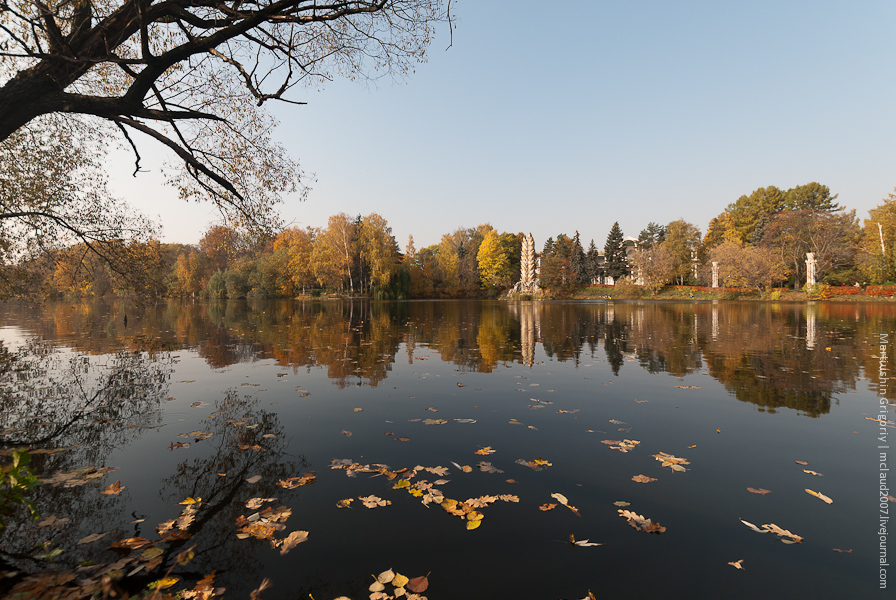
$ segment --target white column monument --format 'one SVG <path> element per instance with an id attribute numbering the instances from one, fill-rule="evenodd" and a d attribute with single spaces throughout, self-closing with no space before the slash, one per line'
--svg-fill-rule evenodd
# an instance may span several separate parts
<path id="1" fill-rule="evenodd" d="M 809 252 L 806 256 L 807 256 L 806 260 L 807 278 L 806 285 L 816 285 L 816 278 L 817 262 L 814 257 L 814 253 Z"/>

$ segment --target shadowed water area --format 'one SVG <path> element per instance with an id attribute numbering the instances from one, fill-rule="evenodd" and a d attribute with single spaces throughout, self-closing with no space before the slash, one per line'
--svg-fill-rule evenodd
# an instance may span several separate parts
<path id="1" fill-rule="evenodd" d="M 149 583 L 172 568 L 183 589 L 215 570 L 215 587 L 227 587 L 226 597 L 246 597 L 267 577 L 274 583 L 263 598 L 367 598 L 372 575 L 390 568 L 409 577 L 429 574 L 428 598 L 581 598 L 587 596 L 623 598 L 867 597 L 878 590 L 880 503 L 879 454 L 892 430 L 894 387 L 883 392 L 879 372 L 891 364 L 888 338 L 882 363 L 881 334 L 896 334 L 892 304 L 821 304 L 582 302 L 180 302 L 147 306 L 124 303 L 0 305 L 0 442 L 33 450 L 33 471 L 47 482 L 33 492 L 41 525 L 17 511 L 0 537 L 0 565 L 34 572 L 50 563 L 33 557 L 59 547 L 54 569 L 76 568 L 80 560 L 108 565 L 122 557 L 108 545 L 131 536 L 163 541 L 160 565 L 143 574 Z M 481 525 L 468 531 L 469 513 L 451 514 L 426 495 L 456 500 L 482 514 Z M 266 540 L 245 532 L 267 506 L 279 515 Z M 651 534 L 632 525 L 618 511 L 628 510 L 666 528 Z M 308 539 L 283 554 L 272 545 L 294 531 L 308 531 Z M 183 515 L 185 498 L 202 499 L 197 510 L 160 533 L 156 526 Z M 802 539 L 755 531 L 743 522 L 778 527 Z M 186 566 L 175 566 L 177 553 L 195 544 L 196 557 Z M 306 484 L 288 489 L 277 483 L 304 475 Z M 372 495 L 390 504 L 367 509 L 362 499 Z M 116 480 L 125 488 L 119 494 L 101 494 Z M 569 535 L 601 545 L 574 546 Z M 106 532 L 105 538 L 79 544 L 89 534 Z M 251 498 L 276 499 L 246 508 Z"/>

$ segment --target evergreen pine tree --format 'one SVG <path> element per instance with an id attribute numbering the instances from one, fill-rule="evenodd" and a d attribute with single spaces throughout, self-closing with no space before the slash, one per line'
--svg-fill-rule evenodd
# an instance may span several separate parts
<path id="1" fill-rule="evenodd" d="M 573 239 L 573 245 L 572 254 L 570 258 L 572 268 L 576 278 L 576 282 L 580 284 L 585 284 L 589 283 L 589 279 L 587 271 L 586 260 L 585 254 L 580 241 L 580 235 L 577 230 Z"/>
<path id="2" fill-rule="evenodd" d="M 554 242 L 552 237 L 549 237 L 545 242 L 543 249 L 542 256 L 546 257 L 547 256 L 553 253 L 554 249 Z"/>
<path id="3" fill-rule="evenodd" d="M 590 283 L 594 283 L 598 281 L 600 273 L 599 254 L 593 239 L 592 238 L 586 256 L 586 273 Z"/>
<path id="4" fill-rule="evenodd" d="M 604 250 L 606 274 L 615 280 L 629 273 L 629 269 L 623 244 L 623 234 L 619 226 L 618 222 L 615 221 L 608 235 Z"/>

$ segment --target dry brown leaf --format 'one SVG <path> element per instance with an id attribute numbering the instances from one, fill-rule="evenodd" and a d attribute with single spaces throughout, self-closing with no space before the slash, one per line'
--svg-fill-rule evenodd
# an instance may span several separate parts
<path id="1" fill-rule="evenodd" d="M 247 509 L 254 510 L 260 508 L 263 504 L 268 502 L 272 502 L 276 500 L 276 498 L 265 498 L 257 497 L 251 499 L 247 501 L 245 505 Z"/>
<path id="2" fill-rule="evenodd" d="M 568 499 L 563 495 L 558 493 L 553 493 L 550 495 L 558 501 L 558 502 L 566 507 L 579 517 L 581 517 L 581 515 L 577 508 L 573 506 L 568 503 Z"/>
<path id="3" fill-rule="evenodd" d="M 383 506 L 390 505 L 392 501 L 385 500 L 374 495 L 372 495 L 365 497 L 359 497 L 359 501 L 360 499 L 366 508 L 375 508 L 379 506 Z"/>
<path id="4" fill-rule="evenodd" d="M 809 463 L 805 461 L 799 460 L 795 460 L 795 463 L 800 465 L 807 466 Z"/>
<path id="5" fill-rule="evenodd" d="M 309 533 L 306 531 L 294 531 L 284 538 L 280 544 L 280 554 L 284 555 L 300 543 L 307 541 Z"/>
<path id="6" fill-rule="evenodd" d="M 256 475 L 246 479 L 246 482 L 252 484 L 256 483 L 261 480 L 261 476 L 260 475 Z"/>
<path id="7" fill-rule="evenodd" d="M 742 570 L 744 569 L 743 564 L 744 560 L 740 558 L 740 560 L 733 562 L 728 562 L 727 564 L 731 565 L 737 569 Z"/>
<path id="8" fill-rule="evenodd" d="M 503 473 L 504 471 L 496 468 L 491 462 L 482 461 L 477 464 L 481 472 L 494 473 Z"/>
<path id="9" fill-rule="evenodd" d="M 71 520 L 68 518 L 57 518 L 55 514 L 40 521 L 38 524 L 39 527 L 59 527 L 63 526 Z"/>
<path id="10" fill-rule="evenodd" d="M 674 456 L 664 452 L 660 452 L 652 456 L 662 463 L 662 466 L 669 467 L 674 471 L 686 471 L 686 469 L 680 465 L 691 464 L 686 459 Z"/>
<path id="11" fill-rule="evenodd" d="M 110 485 L 99 493 L 109 495 L 117 495 L 121 493 L 126 488 L 120 484 L 120 480 L 116 480 L 116 482 Z"/>
<path id="12" fill-rule="evenodd" d="M 312 483 L 316 480 L 316 474 L 312 471 L 296 477 L 278 480 L 277 485 L 286 489 L 294 489 L 294 488 Z"/>
<path id="13" fill-rule="evenodd" d="M 491 446 L 486 446 L 474 452 L 475 454 L 480 455 L 488 455 L 492 454 L 496 452 Z"/>
<path id="14" fill-rule="evenodd" d="M 518 503 L 519 501 L 519 497 L 515 495 L 505 494 L 503 495 L 499 495 L 498 498 L 503 501 L 506 502 L 511 502 Z"/>
<path id="15" fill-rule="evenodd" d="M 803 472 L 812 475 L 819 476 L 823 476 L 822 474 L 812 470 L 804 469 L 803 468 Z"/>
<path id="16" fill-rule="evenodd" d="M 348 431 L 343 429 L 342 431 L 341 429 L 341 433 L 346 436 L 349 437 L 352 435 L 352 432 Z"/>
<path id="17" fill-rule="evenodd" d="M 747 490 L 752 493 L 757 494 L 764 495 L 770 493 L 771 493 L 771 491 L 766 489 L 760 488 L 756 488 L 748 487 Z"/>
<path id="18" fill-rule="evenodd" d="M 851 549 L 847 550 L 843 550 L 838 548 L 833 548 L 834 553 L 835 552 L 842 553 L 851 553 L 854 551 Z"/>
<path id="19" fill-rule="evenodd" d="M 428 587 L 428 580 L 427 576 L 421 576 L 409 580 L 405 587 L 412 592 L 418 594 L 424 592 Z"/>
<path id="20" fill-rule="evenodd" d="M 149 545 L 153 543 L 146 539 L 141 537 L 135 537 L 131 538 L 123 539 L 113 543 L 108 547 L 111 549 L 118 549 L 129 550 L 141 548 Z"/>
<path id="21" fill-rule="evenodd" d="M 634 528 L 644 532 L 660 534 L 666 531 L 666 528 L 629 510 L 619 509 L 618 513 L 621 517 L 626 518 L 628 523 Z"/>
<path id="22" fill-rule="evenodd" d="M 554 503 L 547 503 L 540 506 L 538 510 L 545 511 L 549 511 L 553 509 L 558 505 Z"/>
<path id="23" fill-rule="evenodd" d="M 94 542 L 99 540 L 106 536 L 110 532 L 105 532 L 103 533 L 98 533 L 90 534 L 80 539 L 77 543 L 79 544 L 85 544 Z"/>
<path id="24" fill-rule="evenodd" d="M 621 452 L 626 453 L 635 448 L 641 442 L 637 440 L 623 439 L 625 440 L 602 440 L 602 443 L 609 445 L 611 449 L 619 450 Z"/>
<path id="25" fill-rule="evenodd" d="M 806 488 L 805 491 L 811 495 L 815 496 L 823 501 L 828 504 L 832 504 L 833 500 L 827 496 L 819 492 L 814 491 L 810 489 Z"/>
<path id="26" fill-rule="evenodd" d="M 639 475 L 633 476 L 632 479 L 633 481 L 641 483 L 647 483 L 657 481 L 657 479 L 649 477 L 640 473 Z"/>

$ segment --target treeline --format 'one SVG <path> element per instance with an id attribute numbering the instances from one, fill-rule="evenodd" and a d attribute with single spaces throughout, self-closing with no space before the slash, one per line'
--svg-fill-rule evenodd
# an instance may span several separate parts
<path id="1" fill-rule="evenodd" d="M 272 236 L 249 234 L 225 225 L 211 225 L 197 245 L 149 243 L 123 243 L 112 249 L 103 246 L 102 253 L 82 243 L 49 253 L 22 266 L 20 279 L 29 281 L 28 293 L 49 298 L 139 294 L 154 296 L 224 298 L 271 298 L 338 295 L 365 296 L 379 299 L 485 297 L 499 293 L 518 280 L 522 234 L 497 233 L 489 224 L 445 234 L 439 244 L 416 250 L 412 236 L 402 252 L 386 220 L 378 214 L 352 217 L 342 212 L 329 218 L 327 228 L 287 228 Z"/>
<path id="2" fill-rule="evenodd" d="M 51 252 L 16 267 L 28 293 L 45 297 L 137 294 L 151 296 L 229 298 L 262 298 L 339 295 L 366 296 L 380 299 L 490 297 L 506 292 L 519 280 L 523 233 L 500 232 L 488 223 L 444 234 L 438 244 L 416 249 L 412 235 L 401 249 L 385 218 L 375 213 L 354 217 L 342 213 L 331 216 L 325 228 L 287 228 L 273 235 L 250 234 L 224 225 L 211 225 L 197 245 L 149 243 L 108 244 L 100 248 L 79 244 Z M 670 283 L 682 285 L 710 285 L 715 262 L 720 287 L 751 287 L 760 292 L 784 284 L 798 288 L 806 282 L 806 252 L 815 254 L 817 281 L 833 285 L 892 282 L 896 277 L 896 193 L 888 195 L 861 226 L 854 211 L 843 210 L 828 187 L 814 182 L 784 191 L 771 185 L 740 197 L 709 222 L 705 235 L 693 224 L 680 219 L 664 225 L 651 222 L 635 237 L 625 237 L 617 222 L 612 225 L 601 250 L 592 238 L 586 248 L 578 231 L 548 238 L 538 254 L 540 285 L 551 295 L 562 297 L 581 285 L 622 283 L 657 290 Z"/>

